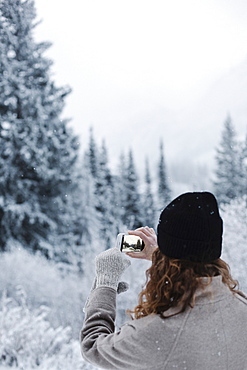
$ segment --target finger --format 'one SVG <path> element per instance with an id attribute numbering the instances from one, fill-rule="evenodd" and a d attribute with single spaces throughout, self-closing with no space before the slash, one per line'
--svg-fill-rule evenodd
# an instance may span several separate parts
<path id="1" fill-rule="evenodd" d="M 133 230 L 128 231 L 129 234 L 134 235 L 140 236 L 141 235 L 140 232 L 143 234 L 145 234 L 147 236 L 151 235 L 150 230 L 149 232 L 149 227 L 143 227 L 139 228 L 135 230 L 131 231 Z"/>
<path id="2" fill-rule="evenodd" d="M 151 233 L 151 229 L 147 226 L 146 225 L 143 229 L 143 233 L 147 235 L 148 237 Z"/>
<path id="3" fill-rule="evenodd" d="M 145 259 L 145 255 L 140 252 L 141 253 L 137 253 L 129 252 L 125 254 L 132 258 L 141 259 Z"/>
<path id="4" fill-rule="evenodd" d="M 139 237 L 143 236 L 144 233 L 143 232 L 141 229 L 138 229 L 131 231 L 132 230 L 128 231 L 128 234 L 132 235 L 141 236 Z"/>
<path id="5" fill-rule="evenodd" d="M 147 229 L 151 229 L 147 226 L 142 226 L 138 228 L 137 228 L 134 230 L 129 230 L 132 231 L 137 231 Z"/>
<path id="6" fill-rule="evenodd" d="M 143 232 L 142 233 L 148 238 L 152 237 L 155 235 L 149 230 L 145 229 L 141 231 Z"/>
<path id="7" fill-rule="evenodd" d="M 136 230 L 128 230 L 131 232 L 139 231 L 144 229 L 144 227 L 140 227 L 138 228 L 134 229 Z"/>
<path id="8" fill-rule="evenodd" d="M 146 226 L 142 228 L 144 229 L 143 230 L 150 233 L 155 233 L 154 229 L 149 227 L 150 226 Z"/>

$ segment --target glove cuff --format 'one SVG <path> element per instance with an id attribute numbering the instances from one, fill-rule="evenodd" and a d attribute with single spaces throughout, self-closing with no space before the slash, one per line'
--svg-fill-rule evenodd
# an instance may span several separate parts
<path id="1" fill-rule="evenodd" d="M 105 286 L 110 287 L 117 291 L 118 281 L 118 279 L 114 279 L 113 276 L 110 276 L 106 274 L 99 274 L 96 279 L 96 288 L 101 286 Z"/>

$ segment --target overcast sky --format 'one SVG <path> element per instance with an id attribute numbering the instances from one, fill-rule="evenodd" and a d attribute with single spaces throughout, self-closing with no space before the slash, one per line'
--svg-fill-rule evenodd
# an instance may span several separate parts
<path id="1" fill-rule="evenodd" d="M 175 0 L 171 1 L 119 0 L 36 0 L 37 16 L 44 21 L 37 27 L 36 34 L 37 39 L 51 41 L 53 45 L 47 54 L 54 62 L 53 69 L 54 77 L 58 85 L 69 84 L 74 91 L 67 100 L 64 116 L 73 118 L 71 124 L 81 136 L 82 147 L 87 146 L 89 125 L 93 125 L 95 134 L 100 142 L 104 137 L 112 158 L 117 158 L 121 150 L 135 147 L 135 160 L 143 163 L 147 154 L 151 161 L 157 157 L 160 137 L 164 139 L 166 160 L 170 163 L 212 163 L 215 147 L 219 142 L 223 124 L 227 114 L 231 115 L 239 136 L 243 138 L 247 129 L 247 0 Z"/>

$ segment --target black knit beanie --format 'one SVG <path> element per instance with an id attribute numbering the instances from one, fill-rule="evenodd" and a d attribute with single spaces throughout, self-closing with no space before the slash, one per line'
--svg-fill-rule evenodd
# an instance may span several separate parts
<path id="1" fill-rule="evenodd" d="M 219 213 L 217 202 L 213 194 L 206 192 L 196 192 L 192 193 L 186 193 L 181 195 L 172 201 L 161 213 L 157 231 L 158 245 L 161 252 L 168 257 L 176 259 L 183 259 L 198 262 L 203 262 L 207 263 L 219 258 L 221 254 L 222 244 L 223 223 Z"/>

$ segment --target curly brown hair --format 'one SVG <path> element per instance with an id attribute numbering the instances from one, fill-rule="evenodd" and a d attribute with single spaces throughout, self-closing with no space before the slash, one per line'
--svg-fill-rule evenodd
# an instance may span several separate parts
<path id="1" fill-rule="evenodd" d="M 238 290 L 238 282 L 231 277 L 229 265 L 220 258 L 210 263 L 193 262 L 186 260 L 172 259 L 162 254 L 158 248 L 153 252 L 152 259 L 152 265 L 146 272 L 146 284 L 139 296 L 139 303 L 133 310 L 126 311 L 130 314 L 134 314 L 134 318 L 138 319 L 151 314 L 160 314 L 166 318 L 184 312 L 188 306 L 193 307 L 195 302 L 195 294 L 197 289 L 203 289 L 210 284 L 213 276 L 221 275 L 223 283 L 227 285 L 231 291 L 245 297 L 243 293 Z M 163 314 L 172 307 L 178 307 L 177 313 L 166 316 Z"/>

